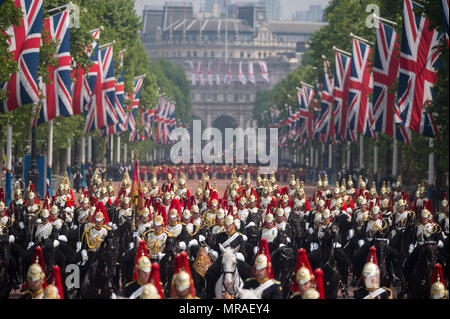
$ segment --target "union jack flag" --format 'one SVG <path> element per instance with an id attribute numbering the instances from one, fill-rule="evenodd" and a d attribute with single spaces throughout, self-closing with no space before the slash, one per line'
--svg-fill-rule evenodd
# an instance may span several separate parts
<path id="1" fill-rule="evenodd" d="M 369 95 L 372 91 L 373 86 L 373 81 L 372 74 L 369 68 L 369 57 L 371 53 L 371 49 L 369 45 L 353 37 L 353 48 L 350 72 L 349 98 L 347 120 L 347 140 L 355 143 L 355 131 L 362 134 L 366 133 L 368 123 L 371 118 L 371 107 L 369 99 Z"/>
<path id="2" fill-rule="evenodd" d="M 439 47 L 439 39 L 442 34 L 436 30 L 428 30 L 429 22 L 424 14 L 416 15 L 414 9 L 421 8 L 420 5 L 410 0 L 405 0 L 403 10 L 403 26 L 397 99 L 396 122 L 401 125 L 428 137 L 434 137 L 438 132 L 438 128 L 433 122 L 433 115 L 426 112 L 426 108 L 433 98 L 433 86 L 437 81 L 437 75 L 438 59 L 440 55 Z"/>
<path id="3" fill-rule="evenodd" d="M 329 62 L 324 58 L 324 74 L 322 83 L 321 100 L 321 111 L 318 120 L 316 121 L 315 130 L 316 138 L 324 142 L 331 143 L 333 139 L 332 137 L 334 132 L 332 131 L 333 127 L 332 115 L 333 107 L 333 90 L 334 84 L 333 77 L 330 72 L 329 67 Z"/>
<path id="4" fill-rule="evenodd" d="M 112 45 L 109 45 L 100 50 L 98 64 L 99 67 L 94 91 L 90 102 L 88 111 L 85 114 L 85 133 L 87 134 L 92 131 L 102 128 L 109 125 L 118 123 L 118 117 L 115 108 L 115 81 L 114 72 L 113 49 Z"/>
<path id="5" fill-rule="evenodd" d="M 144 75 L 141 75 L 137 77 L 136 76 L 134 82 L 133 93 L 128 95 L 131 101 L 131 105 L 127 109 L 132 111 L 128 115 L 128 128 L 130 132 L 129 141 L 131 142 L 140 140 L 139 139 L 138 131 L 136 123 L 137 112 L 139 107 L 140 96 L 144 78 Z"/>
<path id="6" fill-rule="evenodd" d="M 347 116 L 349 89 L 350 66 L 351 58 L 343 53 L 335 51 L 335 56 L 336 60 L 334 76 L 334 84 L 333 88 L 334 106 L 333 114 L 332 116 L 334 120 L 335 135 L 334 137 L 336 141 L 346 141 L 347 121 Z"/>
<path id="7" fill-rule="evenodd" d="M 13 55 L 13 59 L 18 65 L 18 73 L 12 75 L 7 82 L 0 84 L 1 89 L 6 91 L 6 101 L 0 102 L 0 113 L 10 112 L 25 104 L 35 104 L 39 102 L 39 87 L 37 75 L 43 17 L 42 0 L 15 0 L 14 5 L 22 10 L 23 16 L 18 25 L 10 27 L 6 32 L 11 38 L 8 40 L 9 50 Z"/>
<path id="8" fill-rule="evenodd" d="M 125 132 L 127 129 L 127 115 L 124 111 L 124 84 L 123 69 L 119 78 L 116 80 L 115 87 L 115 108 L 118 118 L 118 123 L 110 125 L 106 128 L 101 129 L 100 137 L 104 137 L 111 134 Z M 119 60 L 120 68 L 124 67 L 123 66 L 123 50 L 119 54 Z"/>
<path id="9" fill-rule="evenodd" d="M 51 84 L 42 84 L 44 96 L 43 103 L 39 111 L 39 116 L 36 123 L 35 118 L 33 125 L 38 125 L 50 121 L 58 116 L 68 117 L 73 115 L 71 91 L 71 68 L 70 45 L 69 10 L 63 11 L 48 18 L 44 19 L 44 28 L 50 33 L 52 38 L 57 42 L 56 57 L 58 61 L 57 67 L 49 67 L 50 80 Z"/>
<path id="10" fill-rule="evenodd" d="M 301 96 L 298 95 L 300 99 L 299 114 L 300 122 L 304 122 L 306 125 L 302 127 L 303 131 L 302 131 L 300 136 L 304 136 L 305 132 L 308 140 L 312 138 L 312 131 L 314 116 L 312 112 L 311 114 L 310 108 L 314 98 L 314 90 L 312 86 L 302 83 L 301 92 L 302 90 Z"/>
<path id="11" fill-rule="evenodd" d="M 77 80 L 72 85 L 72 98 L 73 116 L 81 113 L 87 111 L 88 106 L 91 99 L 92 93 L 94 91 L 98 72 L 98 42 L 100 35 L 100 29 L 97 29 L 90 32 L 93 40 L 92 44 L 87 47 L 85 52 L 91 58 L 92 64 L 89 68 L 87 76 L 81 66 L 73 68 L 71 76 Z M 75 61 L 72 62 L 76 65 Z"/>

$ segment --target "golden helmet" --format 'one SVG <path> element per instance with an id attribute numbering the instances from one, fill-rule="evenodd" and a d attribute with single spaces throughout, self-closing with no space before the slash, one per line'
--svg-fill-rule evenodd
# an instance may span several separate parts
<path id="1" fill-rule="evenodd" d="M 192 216 L 190 211 L 189 209 L 185 209 L 182 214 L 183 218 L 188 219 Z"/>
<path id="2" fill-rule="evenodd" d="M 326 218 L 330 218 L 331 217 L 331 213 L 329 209 L 327 207 L 322 213 L 322 217 L 326 219 Z"/>
<path id="3" fill-rule="evenodd" d="M 422 218 L 426 219 L 426 218 L 430 217 L 431 213 L 428 209 L 424 208 L 421 213 Z"/>
<path id="4" fill-rule="evenodd" d="M 371 259 L 370 261 L 366 263 L 363 269 L 363 273 L 364 277 L 368 277 L 375 276 L 379 273 L 379 268 L 377 264 L 375 264 Z"/>
<path id="5" fill-rule="evenodd" d="M 158 292 L 157 288 L 151 283 L 149 283 L 143 286 L 143 290 L 139 298 L 142 299 L 161 299 L 161 297 Z"/>
<path id="6" fill-rule="evenodd" d="M 247 185 L 251 184 L 251 180 L 250 173 L 247 173 L 246 179 L 245 182 Z"/>
<path id="7" fill-rule="evenodd" d="M 296 281 L 299 285 L 303 285 L 307 283 L 312 280 L 313 280 L 314 277 L 313 276 L 310 272 L 308 268 L 304 266 L 303 266 L 299 268 L 296 275 Z"/>
<path id="8" fill-rule="evenodd" d="M 32 281 L 34 282 L 45 278 L 45 275 L 42 270 L 41 265 L 40 267 L 39 263 L 33 263 L 29 268 L 27 274 L 27 280 Z"/>
<path id="9" fill-rule="evenodd" d="M 328 178 L 326 174 L 324 175 L 323 186 L 326 187 L 328 186 Z"/>
<path id="10" fill-rule="evenodd" d="M 230 214 L 226 216 L 224 223 L 226 225 L 232 225 L 234 223 L 234 219 L 232 215 Z"/>
<path id="11" fill-rule="evenodd" d="M 144 207 L 142 210 L 138 211 L 138 214 L 141 216 L 145 217 L 149 216 L 150 212 L 149 208 L 148 207 Z"/>
<path id="12" fill-rule="evenodd" d="M 289 200 L 289 196 L 286 194 L 285 193 L 282 197 L 283 202 L 288 202 Z"/>
<path id="13" fill-rule="evenodd" d="M 291 174 L 290 183 L 289 182 L 290 186 L 296 186 L 296 182 L 294 174 Z"/>
<path id="14" fill-rule="evenodd" d="M 377 196 L 377 194 L 376 185 L 374 181 L 373 180 L 370 191 L 370 195 Z"/>
<path id="15" fill-rule="evenodd" d="M 169 192 L 165 192 L 164 195 L 164 199 L 171 199 L 171 193 Z"/>
<path id="16" fill-rule="evenodd" d="M 169 211 L 169 217 L 174 218 L 174 217 L 178 217 L 179 215 L 177 209 L 173 208 Z"/>
<path id="17" fill-rule="evenodd" d="M 153 174 L 152 179 L 150 181 L 151 185 L 154 186 L 157 184 L 157 178 L 155 174 Z"/>
<path id="18" fill-rule="evenodd" d="M 0 201 L 0 211 L 4 211 L 3 210 L 5 207 L 5 205 L 3 201 Z"/>
<path id="19" fill-rule="evenodd" d="M 351 175 L 349 175 L 348 180 L 348 182 L 347 183 L 350 188 L 353 186 L 353 181 Z"/>
<path id="20" fill-rule="evenodd" d="M 50 216 L 49 211 L 48 209 L 43 209 L 40 214 L 39 214 L 41 218 L 48 218 Z"/>
<path id="21" fill-rule="evenodd" d="M 274 173 L 272 173 L 270 177 L 270 180 L 273 184 L 276 183 L 276 178 Z"/>
<path id="22" fill-rule="evenodd" d="M 191 279 L 189 275 L 186 271 L 182 270 L 183 271 L 178 272 L 174 277 L 176 289 L 179 291 L 182 291 L 187 289 L 190 288 L 191 283 Z"/>
<path id="23" fill-rule="evenodd" d="M 382 186 L 380 190 L 381 194 L 383 195 L 387 194 L 386 182 L 384 181 L 383 180 Z"/>
<path id="24" fill-rule="evenodd" d="M 191 211 L 194 213 L 199 213 L 199 209 L 198 205 L 192 205 L 191 207 Z"/>
<path id="25" fill-rule="evenodd" d="M 444 284 L 439 280 L 432 284 L 431 289 L 431 298 L 434 299 L 447 299 L 448 295 L 448 290 L 446 289 L 445 288 Z"/>
<path id="26" fill-rule="evenodd" d="M 221 219 L 225 217 L 225 212 L 223 208 L 219 208 L 217 212 L 216 218 L 217 217 L 219 219 Z"/>
<path id="27" fill-rule="evenodd" d="M 281 208 L 277 208 L 276 213 L 277 215 L 281 217 L 284 216 L 284 212 L 285 213 L 283 209 L 284 208 L 279 207 Z"/>
<path id="28" fill-rule="evenodd" d="M 336 182 L 336 186 L 334 192 L 336 193 L 334 194 L 339 194 L 340 193 L 340 189 L 339 182 Z"/>
<path id="29" fill-rule="evenodd" d="M 265 254 L 260 254 L 256 257 L 255 262 L 255 269 L 258 270 L 264 269 L 267 268 L 268 264 L 268 262 L 267 258 Z"/>
<path id="30" fill-rule="evenodd" d="M 203 191 L 200 187 L 196 189 L 195 195 L 198 196 L 202 196 L 203 195 Z"/>
<path id="31" fill-rule="evenodd" d="M 146 256 L 145 257 L 144 252 L 140 258 L 139 258 L 136 266 L 138 270 L 148 273 L 151 271 L 152 267 L 150 259 Z"/>
<path id="32" fill-rule="evenodd" d="M 214 207 L 216 207 L 218 204 L 218 200 L 217 199 L 213 199 L 211 202 L 211 206 Z"/>
<path id="33" fill-rule="evenodd" d="M 55 285 L 51 284 L 49 284 L 44 290 L 43 300 L 44 299 L 61 299 L 61 296 L 59 295 L 59 291 L 57 287 Z"/>
<path id="34" fill-rule="evenodd" d="M 265 221 L 268 223 L 269 223 L 273 222 L 274 218 L 272 214 L 271 213 L 267 213 L 265 217 Z"/>
<path id="35" fill-rule="evenodd" d="M 239 204 L 245 205 L 247 202 L 246 198 L 245 197 L 241 197 L 240 201 L 239 199 Z"/>
<path id="36" fill-rule="evenodd" d="M 184 186 L 186 183 L 184 178 L 180 178 L 179 180 L 179 184 L 180 186 Z"/>
<path id="37" fill-rule="evenodd" d="M 162 216 L 161 215 L 157 215 L 154 219 L 153 222 L 154 226 L 159 226 L 164 225 L 164 220 Z"/>
<path id="38" fill-rule="evenodd" d="M 320 174 L 318 177 L 317 187 L 322 187 L 323 185 Z"/>
<path id="39" fill-rule="evenodd" d="M 28 194 L 28 198 L 31 200 L 35 198 L 35 196 L 34 192 L 29 192 Z"/>
<path id="40" fill-rule="evenodd" d="M 407 205 L 407 201 L 403 199 L 400 199 L 397 204 L 398 207 L 405 206 Z"/>
<path id="41" fill-rule="evenodd" d="M 249 203 L 253 203 L 257 200 L 256 199 L 254 195 L 250 195 L 249 199 Z"/>

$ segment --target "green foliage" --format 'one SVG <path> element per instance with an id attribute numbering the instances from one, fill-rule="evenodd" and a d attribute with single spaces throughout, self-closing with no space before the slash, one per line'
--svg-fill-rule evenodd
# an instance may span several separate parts
<path id="1" fill-rule="evenodd" d="M 330 23 L 310 35 L 309 49 L 302 57 L 302 65 L 286 78 L 280 82 L 270 91 L 257 91 L 253 114 L 259 125 L 267 125 L 269 121 L 269 108 L 274 106 L 280 110 L 280 118 L 287 118 L 285 104 L 296 105 L 296 99 L 295 86 L 300 86 L 300 80 L 312 84 L 315 77 L 321 79 L 323 72 L 323 54 L 327 57 L 332 71 L 335 63 L 333 46 L 351 53 L 352 47 L 350 32 L 375 43 L 376 32 L 374 28 L 367 28 L 366 22 L 373 22 L 369 16 L 372 12 L 366 9 L 369 4 L 374 4 L 378 6 L 380 16 L 397 23 L 395 27 L 401 42 L 403 7 L 403 0 L 330 0 L 328 6 L 325 10 L 325 20 Z M 449 70 L 449 51 L 446 42 L 443 38 L 440 45 L 441 55 L 440 60 L 441 66 L 438 72 L 439 79 L 435 89 L 434 100 L 427 110 L 438 116 L 437 121 L 440 126 L 440 136 L 434 140 L 434 149 L 436 160 L 437 175 L 448 172 L 449 120 L 449 82 L 448 78 Z M 414 174 L 418 180 L 427 178 L 429 146 L 428 138 L 412 132 L 412 141 L 410 145 L 399 143 L 399 172 L 403 173 L 405 178 L 409 178 Z M 368 138 L 364 138 L 365 148 L 365 163 L 366 171 L 373 171 L 373 145 L 377 143 L 379 150 L 379 167 L 382 172 L 390 172 L 392 163 L 392 149 L 393 139 L 381 133 L 377 141 Z M 423 0 L 424 12 L 430 20 L 431 26 L 443 31 L 442 13 L 439 0 Z M 345 145 L 336 145 L 333 150 L 338 153 L 345 149 Z M 398 84 L 394 83 L 390 90 L 395 92 Z M 315 140 L 312 145 L 317 147 Z M 288 93 L 293 98 L 287 98 Z M 313 66 L 318 68 L 313 71 Z"/>
<path id="2" fill-rule="evenodd" d="M 100 32 L 99 46 L 115 41 L 113 52 L 115 61 L 118 61 L 119 52 L 125 49 L 123 68 L 116 62 L 114 66 L 116 78 L 123 70 L 125 86 L 125 102 L 127 107 L 132 101 L 128 101 L 128 93 L 133 91 L 134 77 L 145 74 L 140 100 L 140 108 L 147 110 L 155 107 L 158 97 L 158 88 L 176 102 L 176 115 L 185 122 L 190 121 L 191 117 L 191 110 L 190 87 L 182 69 L 174 67 L 169 60 L 161 60 L 151 63 L 139 36 L 139 31 L 142 26 L 141 20 L 134 11 L 134 0 L 72 0 L 79 10 L 71 9 L 71 16 L 79 12 L 79 25 L 71 28 L 70 35 L 71 56 L 78 66 L 87 71 L 92 62 L 85 50 L 92 42 L 90 31 L 103 26 L 104 30 Z M 6 114 L 0 114 L 0 143 L 6 132 L 6 125 L 9 120 L 13 127 L 13 145 L 17 145 L 18 152 L 17 156 L 23 156 L 23 150 L 28 141 L 32 118 L 37 112 L 31 105 L 26 105 Z M 65 118 L 59 117 L 54 120 L 54 159 L 64 153 L 69 145 L 67 140 L 78 141 L 84 134 L 84 116 L 80 114 L 75 116 Z M 45 82 L 49 81 L 48 67 L 56 64 L 55 51 L 57 43 L 49 41 L 50 35 L 43 32 L 43 44 L 40 50 L 38 72 Z M 0 32 L 0 83 L 8 80 L 9 76 L 17 71 L 17 66 L 14 62 L 6 44 L 7 34 Z M 13 24 L 20 23 L 21 11 L 16 9 L 12 0 L 4 0 L 0 8 L 0 30 L 5 30 Z M 45 0 L 44 5 L 44 18 L 56 13 L 59 11 L 47 12 L 51 9 L 68 4 L 66 0 Z M 49 123 L 43 123 L 36 128 L 36 133 L 39 149 L 42 143 L 48 139 L 48 131 Z M 130 156 L 133 148 L 142 148 L 142 154 L 145 154 L 144 150 L 153 149 L 153 143 L 149 141 L 134 143 L 128 148 Z M 96 160 L 101 160 L 103 148 L 103 139 L 98 137 L 99 132 L 95 131 L 90 134 L 97 141 L 98 151 Z M 122 143 L 128 141 L 128 133 L 124 133 L 121 138 Z"/>

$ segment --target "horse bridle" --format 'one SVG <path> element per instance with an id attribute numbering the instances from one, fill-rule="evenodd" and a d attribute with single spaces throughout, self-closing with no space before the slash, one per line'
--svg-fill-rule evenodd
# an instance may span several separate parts
<path id="1" fill-rule="evenodd" d="M 234 287 L 234 284 L 231 292 L 225 285 L 225 275 L 227 274 L 231 274 L 232 276 L 232 282 L 234 282 L 236 278 L 237 265 L 237 261 L 236 263 L 233 270 L 226 270 L 223 268 L 223 264 L 221 265 L 222 271 L 222 292 L 226 292 L 230 295 L 233 296 L 237 294 L 237 292 Z"/>

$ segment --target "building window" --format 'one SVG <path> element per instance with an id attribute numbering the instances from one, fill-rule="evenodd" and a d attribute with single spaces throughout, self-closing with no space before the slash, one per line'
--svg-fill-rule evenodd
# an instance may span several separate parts
<path id="1" fill-rule="evenodd" d="M 224 102 L 228 102 L 228 94 L 224 93 L 226 94 L 223 94 L 223 100 Z"/>
<path id="2" fill-rule="evenodd" d="M 251 57 L 251 53 L 247 53 L 247 57 L 250 58 Z"/>
<path id="3" fill-rule="evenodd" d="M 172 54 L 173 57 L 176 57 L 176 53 L 175 50 Z"/>
<path id="4" fill-rule="evenodd" d="M 217 93 L 213 93 L 213 101 L 216 102 L 217 102 Z"/>
<path id="5" fill-rule="evenodd" d="M 267 55 L 265 51 L 264 53 L 264 58 L 266 58 L 266 54 Z"/>
<path id="6" fill-rule="evenodd" d="M 241 58 L 245 57 L 244 56 L 244 52 L 241 52 L 240 55 Z"/>
<path id="7" fill-rule="evenodd" d="M 207 57 L 207 51 L 204 51 L 204 57 Z"/>
<path id="8" fill-rule="evenodd" d="M 238 94 L 234 94 L 234 102 L 238 102 L 239 98 L 238 99 Z"/>
<path id="9" fill-rule="evenodd" d="M 191 54 L 190 51 L 187 51 L 187 57 L 190 57 Z"/>
<path id="10" fill-rule="evenodd" d="M 193 51 L 193 56 L 196 57 L 197 57 L 197 52 L 195 51 Z"/>
<path id="11" fill-rule="evenodd" d="M 214 51 L 211 51 L 211 57 L 214 57 L 215 56 Z"/>
<path id="12" fill-rule="evenodd" d="M 248 94 L 245 95 L 246 101 L 246 102 L 250 102 L 250 95 Z"/>
<path id="13" fill-rule="evenodd" d="M 261 52 L 258 52 L 258 57 L 261 58 Z"/>
<path id="14" fill-rule="evenodd" d="M 181 57 L 181 51 L 178 51 L 178 57 Z"/>
<path id="15" fill-rule="evenodd" d="M 222 57 L 225 57 L 225 51 L 222 52 Z"/>
<path id="16" fill-rule="evenodd" d="M 205 102 L 206 100 L 206 94 L 204 93 L 202 93 L 201 96 L 202 101 Z"/>

